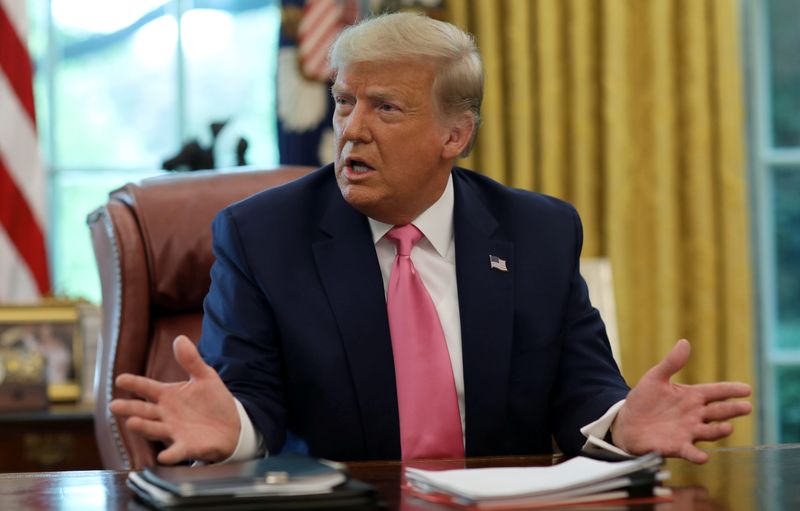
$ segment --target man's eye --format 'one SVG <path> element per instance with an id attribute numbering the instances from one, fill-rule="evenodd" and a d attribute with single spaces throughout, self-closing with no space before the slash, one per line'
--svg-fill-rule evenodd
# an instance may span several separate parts
<path id="1" fill-rule="evenodd" d="M 382 111 L 389 112 L 396 111 L 397 109 L 394 105 L 386 103 L 384 103 L 380 105 L 380 110 Z"/>
<path id="2" fill-rule="evenodd" d="M 350 104 L 350 102 L 348 98 L 343 97 L 339 96 L 334 98 L 337 105 L 346 105 Z"/>

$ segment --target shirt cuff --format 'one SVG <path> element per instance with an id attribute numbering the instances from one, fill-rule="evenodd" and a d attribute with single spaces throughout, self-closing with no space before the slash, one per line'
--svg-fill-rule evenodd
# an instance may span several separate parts
<path id="1" fill-rule="evenodd" d="M 235 403 L 240 420 L 240 431 L 237 445 L 232 455 L 219 463 L 248 460 L 258 457 L 266 457 L 268 454 L 263 446 L 263 437 L 260 432 L 256 431 L 250 419 L 243 406 L 238 399 L 235 399 Z"/>
<path id="2" fill-rule="evenodd" d="M 581 433 L 588 439 L 582 449 L 597 447 L 625 457 L 632 457 L 632 455 L 604 440 L 609 431 L 611 426 L 619 411 L 625 403 L 625 398 L 611 406 L 605 414 L 595 421 L 581 428 Z"/>

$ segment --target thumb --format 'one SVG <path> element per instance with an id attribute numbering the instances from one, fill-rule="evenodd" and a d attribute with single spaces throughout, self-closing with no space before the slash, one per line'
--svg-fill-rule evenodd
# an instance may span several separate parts
<path id="1" fill-rule="evenodd" d="M 653 375 L 660 380 L 667 381 L 687 364 L 691 351 L 691 347 L 689 343 L 686 339 L 680 339 L 671 350 L 667 356 L 652 369 Z"/>
<path id="2" fill-rule="evenodd" d="M 204 361 L 200 355 L 194 343 L 189 338 L 184 335 L 178 335 L 173 342 L 173 350 L 175 358 L 179 365 L 189 374 L 190 378 L 199 378 L 204 376 L 210 368 Z"/>

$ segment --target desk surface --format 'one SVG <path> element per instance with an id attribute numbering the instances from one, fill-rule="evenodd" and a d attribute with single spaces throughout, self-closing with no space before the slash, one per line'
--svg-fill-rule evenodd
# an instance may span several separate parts
<path id="1" fill-rule="evenodd" d="M 674 502 L 655 505 L 581 507 L 588 510 L 629 509 L 634 510 L 655 509 L 659 511 L 761 510 L 772 511 L 800 509 L 800 445 L 777 446 L 716 450 L 711 452 L 711 460 L 706 465 L 696 466 L 681 460 L 669 460 L 666 467 L 673 473 L 668 485 L 674 488 Z M 0 509 L 81 511 L 115 509 L 127 509 L 132 495 L 125 485 L 126 473 L 111 471 L 78 471 L 34 473 L 0 474 Z M 397 462 L 364 462 L 349 464 L 354 477 L 371 483 L 378 488 L 390 510 L 400 509 L 404 511 L 450 509 L 429 504 L 420 504 L 400 491 L 401 464 Z M 472 459 L 466 461 L 467 467 L 547 465 L 551 463 L 550 457 L 505 457 Z M 464 461 L 444 462 L 453 468 L 463 466 Z"/>

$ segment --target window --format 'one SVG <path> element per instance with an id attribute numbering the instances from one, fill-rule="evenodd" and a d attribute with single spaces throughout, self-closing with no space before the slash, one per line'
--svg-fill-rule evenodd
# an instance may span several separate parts
<path id="1" fill-rule="evenodd" d="M 90 0 L 29 0 L 28 9 L 31 16 L 30 46 L 35 63 L 35 88 L 40 141 L 49 172 L 49 231 L 55 294 L 100 302 L 99 281 L 85 219 L 87 214 L 104 203 L 109 191 L 125 183 L 161 173 L 162 162 L 176 155 L 187 140 L 196 139 L 204 148 L 212 145 L 211 122 L 228 121 L 213 143 L 217 167 L 236 165 L 236 147 L 241 137 L 247 141 L 246 163 L 268 166 L 277 163 L 273 88 L 280 18 L 278 2 L 269 0 L 148 0 L 126 1 Z"/>
<path id="2" fill-rule="evenodd" d="M 762 441 L 769 443 L 800 442 L 800 62 L 797 57 L 800 46 L 800 3 L 795 0 L 746 1 L 750 33 L 749 70 L 751 97 L 751 135 L 753 226 L 759 285 L 760 329 L 760 401 L 762 405 Z"/>

